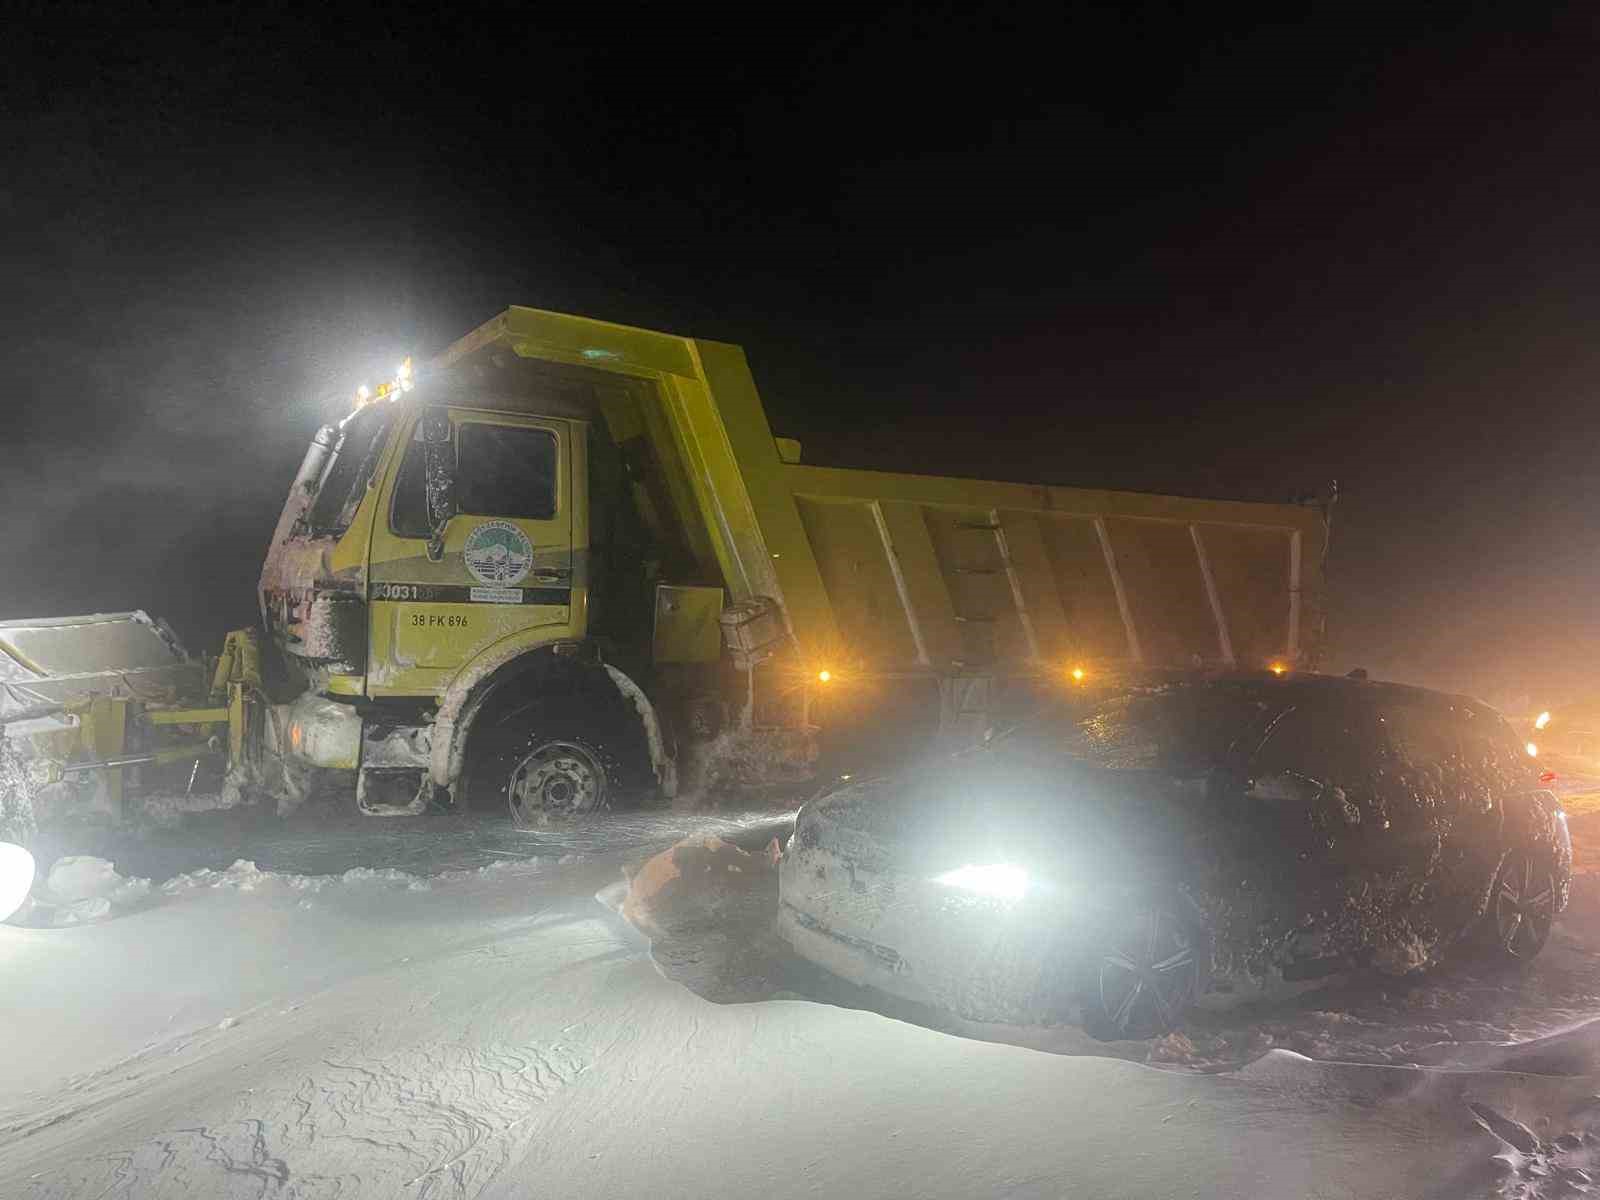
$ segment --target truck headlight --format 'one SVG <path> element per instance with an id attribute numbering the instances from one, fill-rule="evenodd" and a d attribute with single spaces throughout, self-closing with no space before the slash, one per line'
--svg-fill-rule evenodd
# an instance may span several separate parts
<path id="1" fill-rule="evenodd" d="M 1020 899 L 1028 887 L 1028 874 L 1024 868 L 1011 864 L 990 864 L 986 865 L 966 865 L 934 877 L 936 883 L 982 895 L 1009 901 Z"/>

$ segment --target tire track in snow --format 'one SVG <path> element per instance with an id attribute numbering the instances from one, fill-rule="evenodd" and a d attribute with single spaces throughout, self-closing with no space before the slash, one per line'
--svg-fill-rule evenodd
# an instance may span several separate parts
<path id="1" fill-rule="evenodd" d="M 420 1200 L 471 1200 L 504 1168 L 525 1156 L 536 1138 L 538 1106 L 588 1068 L 589 1062 L 572 1047 L 435 1044 L 407 1049 L 381 1058 L 329 1060 L 262 1112 L 210 1127 L 179 1128 L 131 1149 L 82 1160 L 67 1170 L 30 1181 L 29 1200 L 93 1197 L 103 1200 L 203 1196 L 227 1200 L 329 1200 L 352 1196 L 404 1196 Z"/>

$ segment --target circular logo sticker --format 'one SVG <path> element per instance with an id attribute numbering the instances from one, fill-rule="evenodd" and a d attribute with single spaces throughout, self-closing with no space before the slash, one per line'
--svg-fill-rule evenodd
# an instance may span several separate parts
<path id="1" fill-rule="evenodd" d="M 519 583 L 529 572 L 533 559 L 533 548 L 527 535 L 515 525 L 505 521 L 495 520 L 478 525 L 469 535 L 463 549 L 463 556 L 467 568 L 474 578 L 487 585 L 511 586 Z"/>

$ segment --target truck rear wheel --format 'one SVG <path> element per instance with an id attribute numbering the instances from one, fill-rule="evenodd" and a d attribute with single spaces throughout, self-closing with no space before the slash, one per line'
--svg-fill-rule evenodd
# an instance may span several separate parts
<path id="1" fill-rule="evenodd" d="M 539 732 L 528 737 L 513 761 L 505 783 L 505 793 L 512 821 L 518 828 L 535 828 L 554 818 L 586 815 L 606 808 L 617 785 L 618 761 L 604 746 L 582 735 Z"/>

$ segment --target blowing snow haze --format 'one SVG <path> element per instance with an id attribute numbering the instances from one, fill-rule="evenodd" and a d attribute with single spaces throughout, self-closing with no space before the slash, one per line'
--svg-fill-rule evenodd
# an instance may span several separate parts
<path id="1" fill-rule="evenodd" d="M 4 95 L 5 442 L 2 617 L 138 607 L 167 616 L 196 648 L 252 618 L 256 574 L 286 487 L 311 432 L 406 353 L 427 354 L 514 302 L 742 343 L 779 432 L 803 440 L 810 461 L 1258 499 L 1341 488 L 1330 568 L 1335 665 L 1508 699 L 1584 692 L 1600 645 L 1590 602 L 1597 577 L 1593 301 L 1600 278 L 1594 19 L 1586 8 L 1484 9 L 1433 22 L 1189 18 L 1161 9 L 1082 10 L 1042 28 L 1005 9 L 971 15 L 911 7 L 837 24 L 813 12 L 778 34 L 764 22 L 551 28 L 524 7 L 397 19 L 393 11 L 312 30 L 272 6 L 182 15 L 70 8 L 22 25 Z"/>

